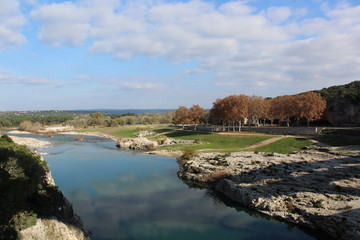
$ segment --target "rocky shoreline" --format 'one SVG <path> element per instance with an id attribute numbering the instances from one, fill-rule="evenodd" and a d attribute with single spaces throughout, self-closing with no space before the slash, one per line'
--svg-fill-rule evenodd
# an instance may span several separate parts
<path id="1" fill-rule="evenodd" d="M 267 215 L 304 226 L 324 231 L 336 239 L 352 240 L 360 239 L 360 151 L 339 151 L 333 148 L 313 147 L 309 149 L 288 155 L 269 153 L 240 152 L 236 153 L 205 153 L 199 154 L 192 159 L 181 163 L 178 175 L 183 180 L 198 184 L 203 187 L 213 188 L 241 204 Z"/>
<path id="2" fill-rule="evenodd" d="M 49 169 L 44 177 L 44 180 L 47 185 L 47 193 L 52 200 L 53 208 L 57 208 L 57 214 L 50 217 L 43 217 L 37 218 L 35 225 L 20 231 L 21 239 L 32 240 L 44 239 L 63 240 L 90 240 L 89 233 L 85 231 L 83 225 L 82 221 L 79 216 L 74 213 L 72 205 L 62 193 L 56 186 L 50 170 Z"/>

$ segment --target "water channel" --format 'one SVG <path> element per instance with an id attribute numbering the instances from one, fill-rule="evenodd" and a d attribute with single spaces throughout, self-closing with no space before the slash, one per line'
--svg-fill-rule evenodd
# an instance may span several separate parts
<path id="1" fill-rule="evenodd" d="M 52 138 L 36 135 L 28 135 L 24 137 L 34 137 L 52 142 L 53 146 L 39 151 L 48 153 L 44 157 L 50 166 L 54 179 L 59 188 L 73 205 L 75 211 L 83 220 L 85 228 L 93 233 L 92 239 L 97 240 L 142 239 L 151 240 L 172 239 L 204 239 L 208 240 L 215 239 L 257 240 L 266 239 L 274 240 L 289 239 L 295 240 L 328 239 L 324 236 L 305 230 L 262 216 L 253 211 L 238 205 L 221 195 L 202 189 L 191 188 L 177 177 L 178 165 L 175 158 L 151 155 L 144 155 L 138 152 L 130 152 L 115 148 L 114 142 L 103 138 L 86 136 L 83 142 L 75 141 L 73 135 L 56 135 Z"/>

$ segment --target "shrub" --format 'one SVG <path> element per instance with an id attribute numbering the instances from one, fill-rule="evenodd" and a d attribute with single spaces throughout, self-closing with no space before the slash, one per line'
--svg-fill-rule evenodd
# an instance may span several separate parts
<path id="1" fill-rule="evenodd" d="M 13 216 L 12 221 L 13 225 L 14 225 L 16 230 L 19 231 L 30 227 L 35 225 L 37 220 L 37 216 L 35 213 L 31 212 L 23 211 L 24 212 L 20 212 Z"/>
<path id="2" fill-rule="evenodd" d="M 150 143 L 146 145 L 145 146 L 146 150 L 150 151 L 154 151 L 156 148 L 154 143 Z"/>
<path id="3" fill-rule="evenodd" d="M 187 147 L 182 150 L 182 154 L 181 159 L 184 160 L 188 160 L 192 158 L 196 155 L 196 151 L 194 149 Z"/>

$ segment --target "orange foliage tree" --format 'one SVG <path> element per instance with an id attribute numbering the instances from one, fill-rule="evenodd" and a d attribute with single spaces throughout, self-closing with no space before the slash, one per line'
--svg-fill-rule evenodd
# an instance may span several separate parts
<path id="1" fill-rule="evenodd" d="M 326 100 L 323 99 L 319 93 L 310 92 L 306 92 L 306 93 L 299 95 L 295 96 L 297 104 L 295 105 L 297 105 L 295 109 L 297 113 L 298 114 L 296 114 L 298 118 L 306 118 L 307 122 L 307 126 L 309 126 L 309 122 L 321 119 L 325 111 L 326 107 Z"/>
<path id="2" fill-rule="evenodd" d="M 173 121 L 176 124 L 195 124 L 195 129 L 196 127 L 196 125 L 203 122 L 204 120 L 204 116 L 203 118 L 204 113 L 204 109 L 202 108 L 198 105 L 193 105 L 189 110 L 186 106 L 181 106 L 175 111 Z"/>
<path id="3" fill-rule="evenodd" d="M 266 107 L 264 98 L 262 97 L 253 95 L 248 98 L 249 99 L 248 116 L 248 126 L 249 124 L 249 127 L 252 122 L 256 127 L 259 123 L 259 121 L 266 113 L 265 107 Z"/>
<path id="4" fill-rule="evenodd" d="M 189 112 L 190 118 L 192 123 L 195 124 L 194 129 L 196 129 L 196 125 L 204 122 L 204 109 L 198 105 L 194 105 L 190 108 Z"/>
<path id="5" fill-rule="evenodd" d="M 210 111 L 210 117 L 213 122 L 217 122 L 222 121 L 223 125 L 227 124 L 228 125 L 233 124 L 233 129 L 235 132 L 235 124 L 238 123 L 239 125 L 239 132 L 241 129 L 241 124 L 244 119 L 248 116 L 248 112 L 249 102 L 248 96 L 241 94 L 243 95 L 232 95 L 227 97 L 223 99 L 217 99 L 214 103 L 212 108 Z"/>

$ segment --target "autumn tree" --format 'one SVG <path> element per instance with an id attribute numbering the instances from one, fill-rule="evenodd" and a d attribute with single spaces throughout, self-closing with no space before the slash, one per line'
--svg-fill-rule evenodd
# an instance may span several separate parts
<path id="1" fill-rule="evenodd" d="M 222 122 L 224 127 L 225 124 L 229 125 L 231 124 L 233 125 L 233 129 L 235 132 L 235 124 L 238 123 L 240 132 L 241 124 L 248 115 L 248 111 L 249 103 L 248 96 L 241 94 L 243 95 L 232 95 L 227 97 L 223 99 L 217 99 L 214 103 L 212 108 L 210 111 L 210 117 L 213 122 Z"/>
<path id="2" fill-rule="evenodd" d="M 284 95 L 272 99 L 271 102 L 269 111 L 269 115 L 270 115 L 275 119 L 282 120 L 286 120 L 287 124 L 288 128 L 290 123 L 290 119 L 294 114 L 294 107 L 295 109 L 294 100 L 294 96 Z"/>
<path id="3" fill-rule="evenodd" d="M 264 107 L 265 109 L 265 101 L 263 97 L 253 95 L 253 96 L 248 97 L 249 101 L 248 114 L 248 125 L 250 126 L 251 123 L 255 124 L 256 127 L 259 123 L 259 119 L 264 116 L 265 112 Z"/>
<path id="4" fill-rule="evenodd" d="M 198 105 L 194 105 L 190 108 L 189 113 L 190 120 L 194 125 L 194 130 L 196 130 L 196 125 L 200 123 L 203 123 L 204 119 L 204 109 Z"/>
<path id="5" fill-rule="evenodd" d="M 306 118 L 307 122 L 307 126 L 309 126 L 309 122 L 321 119 L 325 111 L 326 107 L 326 102 L 321 96 L 319 93 L 310 92 L 306 92 L 306 93 L 296 96 L 297 101 L 297 106 L 296 108 L 298 113 L 298 117 L 301 118 Z"/>
<path id="6" fill-rule="evenodd" d="M 176 124 L 182 124 L 182 125 L 190 123 L 189 116 L 189 110 L 184 106 L 180 106 L 175 112 L 173 122 Z"/>

